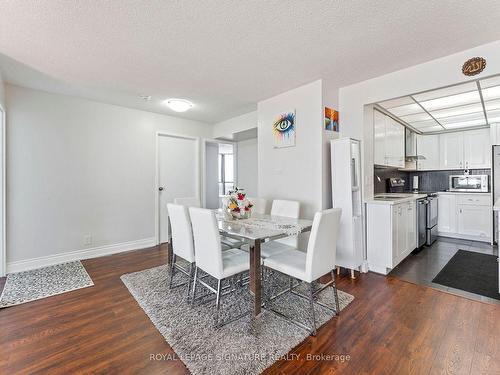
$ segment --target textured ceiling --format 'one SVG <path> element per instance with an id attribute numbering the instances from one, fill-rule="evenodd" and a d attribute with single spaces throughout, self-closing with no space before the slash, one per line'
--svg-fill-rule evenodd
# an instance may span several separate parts
<path id="1" fill-rule="evenodd" d="M 500 15 L 500 1 L 414 0 L 346 1 L 302 0 L 261 1 L 189 0 L 145 1 L 119 0 L 53 1 L 43 0 L 0 0 L 0 66 L 8 82 L 24 86 L 79 96 L 161 113 L 174 114 L 160 102 L 169 97 L 187 98 L 195 102 L 195 109 L 180 116 L 210 122 L 216 122 L 254 109 L 258 101 L 319 78 L 324 78 L 331 89 L 373 77 L 499 39 L 498 19 Z M 139 94 L 152 95 L 153 101 L 145 102 L 138 98 Z"/>

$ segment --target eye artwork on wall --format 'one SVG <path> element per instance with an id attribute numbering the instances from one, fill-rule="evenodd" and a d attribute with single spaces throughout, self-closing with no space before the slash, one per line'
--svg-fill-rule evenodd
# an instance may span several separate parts
<path id="1" fill-rule="evenodd" d="M 339 132 L 339 112 L 328 107 L 324 107 L 324 126 L 326 131 L 332 131 Z"/>
<path id="2" fill-rule="evenodd" d="M 476 75 L 480 73 L 485 69 L 486 65 L 486 61 L 484 58 L 480 57 L 475 57 L 468 60 L 463 64 L 462 69 L 462 73 L 467 76 L 472 76 Z"/>
<path id="3" fill-rule="evenodd" d="M 296 121 L 295 109 L 294 111 L 286 112 L 281 114 L 277 116 L 272 125 L 272 129 L 274 141 L 274 148 L 278 148 L 289 147 L 295 146 L 296 128 Z"/>

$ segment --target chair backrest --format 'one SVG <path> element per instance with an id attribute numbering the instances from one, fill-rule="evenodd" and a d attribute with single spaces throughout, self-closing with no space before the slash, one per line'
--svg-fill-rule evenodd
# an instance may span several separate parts
<path id="1" fill-rule="evenodd" d="M 191 263 L 195 261 L 193 236 L 190 218 L 188 208 L 182 205 L 169 203 L 167 205 L 172 233 L 172 245 L 173 253 L 177 255 Z"/>
<path id="2" fill-rule="evenodd" d="M 178 205 L 181 205 L 189 207 L 201 207 L 201 203 L 199 198 L 195 197 L 183 197 L 179 198 L 174 198 L 174 203 Z"/>
<path id="3" fill-rule="evenodd" d="M 307 249 L 306 264 L 306 274 L 307 282 L 311 282 L 326 274 L 335 268 L 336 258 L 336 251 L 341 213 L 341 208 L 333 208 L 315 213 Z"/>
<path id="4" fill-rule="evenodd" d="M 294 218 L 299 218 L 300 206 L 300 202 L 296 201 L 286 200 L 273 200 L 271 211 L 271 215 L 276 216 L 280 216 Z M 298 236 L 292 236 L 277 240 L 275 240 L 286 245 L 296 248 L 298 247 Z"/>
<path id="5" fill-rule="evenodd" d="M 266 199 L 254 197 L 247 197 L 248 200 L 253 204 L 252 211 L 253 212 L 260 214 L 264 214 L 266 213 L 267 201 Z"/>
<path id="6" fill-rule="evenodd" d="M 194 237 L 195 253 L 196 266 L 216 278 L 223 279 L 223 269 L 221 243 L 217 220 L 213 210 L 191 207 L 189 209 Z"/>

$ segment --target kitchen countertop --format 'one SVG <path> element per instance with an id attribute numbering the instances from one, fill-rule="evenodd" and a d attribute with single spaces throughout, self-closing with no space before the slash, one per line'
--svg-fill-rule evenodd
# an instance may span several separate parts
<path id="1" fill-rule="evenodd" d="M 427 197 L 428 194 L 412 193 L 386 193 L 382 194 L 376 194 L 373 199 L 367 201 L 368 204 L 377 204 L 392 205 L 412 201 L 423 198 Z M 381 199 L 377 199 L 377 197 L 380 198 Z"/>

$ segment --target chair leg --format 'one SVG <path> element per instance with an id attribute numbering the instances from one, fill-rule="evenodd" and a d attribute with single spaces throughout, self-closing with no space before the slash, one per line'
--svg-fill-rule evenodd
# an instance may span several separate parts
<path id="1" fill-rule="evenodd" d="M 340 311 L 339 303 L 338 292 L 336 284 L 336 276 L 334 271 L 332 269 L 331 273 L 332 281 L 332 287 L 334 291 L 335 303 L 336 309 L 335 314 L 338 315 Z"/>
<path id="2" fill-rule="evenodd" d="M 316 324 L 314 306 L 314 288 L 312 283 L 310 283 L 309 286 L 309 291 L 310 297 L 309 295 L 310 306 L 312 321 L 312 328 L 311 335 L 316 336 L 316 332 L 317 332 L 316 328 Z"/>
<path id="3" fill-rule="evenodd" d="M 191 291 L 191 282 L 193 271 L 193 263 L 190 263 L 189 268 L 188 282 L 187 286 L 187 290 L 186 299 L 189 304 L 190 295 Z"/>
<path id="4" fill-rule="evenodd" d="M 194 278 L 193 283 L 191 302 L 191 305 L 194 305 L 194 303 L 196 296 L 197 279 L 198 273 L 198 268 L 199 267 L 195 266 Z"/>
<path id="5" fill-rule="evenodd" d="M 172 256 L 170 271 L 169 288 L 170 289 L 172 288 L 173 278 L 175 270 L 175 266 L 176 256 L 174 253 Z"/>
<path id="6" fill-rule="evenodd" d="M 215 322 L 215 327 L 217 328 L 219 325 L 219 311 L 220 307 L 221 291 L 221 280 L 218 280 L 217 286 L 216 299 L 216 303 Z"/>

